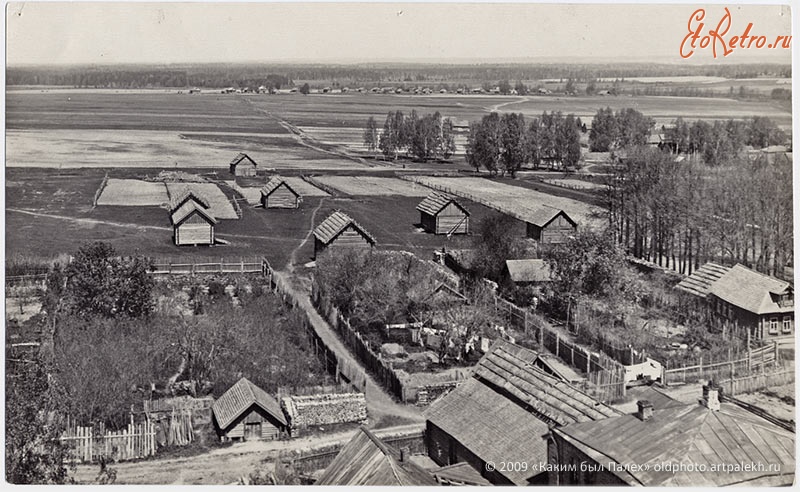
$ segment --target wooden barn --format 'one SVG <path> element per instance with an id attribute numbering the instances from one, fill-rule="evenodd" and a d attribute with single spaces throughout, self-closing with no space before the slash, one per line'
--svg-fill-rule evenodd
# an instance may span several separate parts
<path id="1" fill-rule="evenodd" d="M 251 177 L 256 175 L 256 168 L 258 164 L 245 153 L 240 153 L 229 163 L 230 173 L 236 176 L 249 176 Z"/>
<path id="2" fill-rule="evenodd" d="M 279 176 L 272 176 L 266 184 L 261 190 L 261 204 L 265 209 L 272 208 L 276 208 L 291 209 L 298 208 L 301 201 L 301 197 L 284 179 Z"/>
<path id="3" fill-rule="evenodd" d="M 350 441 L 342 448 L 334 459 L 324 471 L 315 485 L 356 486 L 434 486 L 438 483 L 431 474 L 421 467 L 410 460 L 410 453 L 396 450 L 382 441 L 366 428 L 361 427 Z"/>
<path id="4" fill-rule="evenodd" d="M 352 218 L 340 211 L 336 211 L 327 218 L 314 229 L 315 243 L 314 253 L 316 259 L 324 250 L 344 248 L 369 249 L 375 246 L 376 242 L 373 236 Z"/>
<path id="5" fill-rule="evenodd" d="M 469 233 L 469 212 L 455 200 L 453 196 L 438 192 L 431 192 L 416 208 L 420 213 L 420 222 L 426 231 L 435 234 L 465 234 Z"/>
<path id="6" fill-rule="evenodd" d="M 242 378 L 213 403 L 212 410 L 216 429 L 221 440 L 270 440 L 277 439 L 284 433 L 288 432 L 287 422 L 278 402 L 263 390 L 245 378 Z"/>
<path id="7" fill-rule="evenodd" d="M 527 237 L 532 238 L 541 244 L 557 244 L 564 243 L 572 235 L 576 233 L 577 229 L 577 223 L 572 219 L 562 210 L 547 206 L 543 206 L 526 217 Z"/>
<path id="8" fill-rule="evenodd" d="M 209 211 L 209 202 L 193 190 L 187 188 L 172 201 L 170 208 L 170 215 L 173 228 L 173 238 L 175 245 L 213 245 L 215 241 L 214 228 L 217 221 Z"/>

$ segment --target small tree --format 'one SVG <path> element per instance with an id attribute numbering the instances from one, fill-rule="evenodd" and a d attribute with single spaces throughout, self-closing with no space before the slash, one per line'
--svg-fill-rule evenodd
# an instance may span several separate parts
<path id="1" fill-rule="evenodd" d="M 299 91 L 303 94 L 306 95 L 310 93 L 310 87 L 308 83 L 304 83 L 301 87 Z"/>

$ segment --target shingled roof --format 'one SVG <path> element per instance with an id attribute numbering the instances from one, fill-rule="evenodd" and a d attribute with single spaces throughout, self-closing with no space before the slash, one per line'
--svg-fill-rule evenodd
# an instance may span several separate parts
<path id="1" fill-rule="evenodd" d="M 542 259 L 523 259 L 521 260 L 506 260 L 506 265 L 511 281 L 515 283 L 520 282 L 546 282 L 551 280 L 551 271 L 549 265 Z"/>
<path id="2" fill-rule="evenodd" d="M 273 175 L 261 189 L 261 196 L 268 196 L 279 187 L 283 185 L 287 188 L 296 196 L 300 196 L 289 184 L 285 179 L 277 175 Z"/>
<path id="3" fill-rule="evenodd" d="M 211 224 L 216 224 L 217 220 L 211 214 L 209 210 L 202 207 L 199 203 L 192 200 L 185 200 L 183 204 L 171 213 L 171 220 L 173 225 L 179 225 L 191 216 L 195 212 L 202 216 Z"/>
<path id="4" fill-rule="evenodd" d="M 525 349 L 498 339 L 493 345 L 489 352 L 479 361 L 474 370 L 474 377 L 517 400 L 546 422 L 558 425 L 566 425 L 571 423 L 598 420 L 620 415 L 619 411 L 598 401 L 558 378 L 549 374 L 535 366 L 529 356 L 521 354 Z"/>
<path id="5" fill-rule="evenodd" d="M 391 486 L 395 485 L 416 486 L 432 486 L 438 484 L 432 475 L 425 470 L 409 460 L 400 461 L 400 453 L 386 444 L 365 428 L 361 426 L 354 436 L 339 452 L 317 481 L 315 485 L 366 486 Z"/>
<path id="6" fill-rule="evenodd" d="M 648 420 L 641 420 L 637 415 L 627 415 L 596 422 L 574 424 L 552 430 L 603 466 L 611 461 L 622 465 L 610 471 L 629 484 L 651 486 L 691 486 L 695 487 L 737 485 L 793 485 L 795 469 L 795 435 L 731 403 L 722 402 L 719 411 L 712 411 L 700 403 L 656 409 Z M 706 471 L 655 471 L 655 465 L 663 463 L 705 465 Z M 731 465 L 754 464 L 753 467 L 711 472 L 711 466 L 722 463 Z M 779 471 L 758 470 L 759 462 L 765 466 L 778 465 Z"/>
<path id="7" fill-rule="evenodd" d="M 730 268 L 711 262 L 705 264 L 675 286 L 676 289 L 705 298 L 710 291 L 712 285 L 729 271 Z"/>
<path id="8" fill-rule="evenodd" d="M 324 244 L 328 244 L 349 226 L 351 225 L 361 233 L 371 243 L 375 245 L 376 241 L 372 235 L 352 218 L 340 211 L 335 211 L 314 229 L 314 236 Z"/>
<path id="9" fill-rule="evenodd" d="M 172 198 L 170 202 L 170 212 L 173 212 L 185 204 L 188 200 L 192 200 L 196 202 L 204 208 L 208 209 L 210 206 L 209 200 L 201 193 L 196 189 L 189 186 L 185 186 L 176 194 Z"/>
<path id="10" fill-rule="evenodd" d="M 238 382 L 231 387 L 218 399 L 213 403 L 212 410 L 220 429 L 225 429 L 245 412 L 255 404 L 285 426 L 287 422 L 278 402 L 263 390 L 245 378 L 241 378 Z"/>
<path id="11" fill-rule="evenodd" d="M 524 216 L 524 221 L 542 228 L 551 222 L 557 217 L 562 214 L 574 227 L 578 224 L 563 210 L 544 205 L 530 212 L 526 212 Z"/>
<path id="12" fill-rule="evenodd" d="M 246 154 L 244 153 L 239 153 L 230 163 L 229 165 L 234 166 L 238 165 L 242 160 L 247 159 L 254 167 L 257 166 L 256 162 Z"/>
<path id="13" fill-rule="evenodd" d="M 432 215 L 436 215 L 444 209 L 448 204 L 453 203 L 468 216 L 471 214 L 461 205 L 457 201 L 454 196 L 436 191 L 434 191 L 425 198 L 416 208 L 416 210 Z"/>

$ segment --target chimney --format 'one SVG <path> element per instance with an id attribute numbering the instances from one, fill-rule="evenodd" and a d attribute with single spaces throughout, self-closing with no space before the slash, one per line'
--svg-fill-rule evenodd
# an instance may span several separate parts
<path id="1" fill-rule="evenodd" d="M 720 411 L 720 401 L 721 391 L 720 387 L 715 385 L 713 381 L 709 381 L 708 384 L 703 386 L 703 399 L 701 400 L 701 404 L 710 410 L 715 411 Z"/>
<path id="2" fill-rule="evenodd" d="M 640 420 L 645 421 L 649 420 L 653 414 L 653 406 L 651 402 L 647 400 L 641 400 L 637 402 L 638 411 L 636 415 Z"/>

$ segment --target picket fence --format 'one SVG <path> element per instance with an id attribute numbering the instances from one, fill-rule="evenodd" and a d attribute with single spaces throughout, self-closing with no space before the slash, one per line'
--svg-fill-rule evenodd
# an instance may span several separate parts
<path id="1" fill-rule="evenodd" d="M 779 344 L 773 343 L 754 349 L 750 349 L 743 358 L 715 362 L 711 361 L 706 362 L 700 357 L 699 364 L 670 368 L 667 364 L 663 365 L 661 381 L 662 385 L 690 383 L 705 379 L 721 380 L 726 379 L 735 379 L 737 374 L 749 376 L 755 371 L 759 371 L 763 374 L 769 370 L 776 371 L 781 361 L 778 355 Z"/>
<path id="2" fill-rule="evenodd" d="M 265 259 L 252 257 L 254 258 L 242 258 L 238 261 L 232 261 L 228 259 L 220 259 L 219 261 L 187 262 L 185 258 L 176 260 L 159 258 L 154 259 L 152 274 L 172 274 L 191 275 L 221 273 L 264 273 L 267 264 Z"/>
<path id="3" fill-rule="evenodd" d="M 91 427 L 70 425 L 59 440 L 70 449 L 73 457 L 77 461 L 85 463 L 97 462 L 102 458 L 108 461 L 122 461 L 143 458 L 154 455 L 156 451 L 156 428 L 152 422 L 146 421 L 136 424 L 131 421 L 125 429 L 117 431 L 107 431 L 101 425 L 99 429 Z"/>

